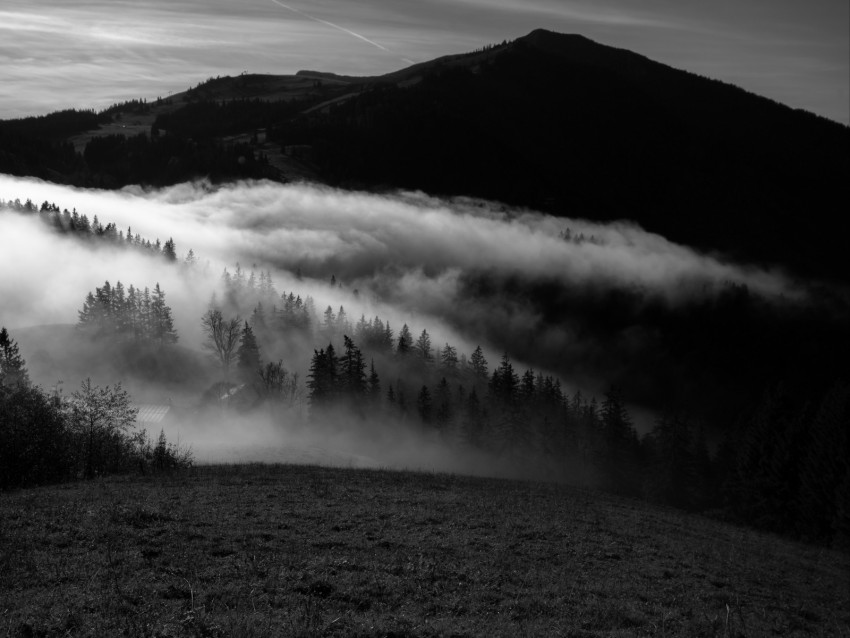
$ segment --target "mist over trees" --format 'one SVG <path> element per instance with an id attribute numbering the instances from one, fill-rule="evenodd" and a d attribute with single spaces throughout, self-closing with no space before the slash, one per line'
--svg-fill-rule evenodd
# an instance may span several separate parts
<path id="1" fill-rule="evenodd" d="M 378 423 L 409 429 L 442 442 L 449 449 L 486 451 L 498 463 L 543 467 L 550 477 L 587 481 L 615 492 L 695 511 L 713 511 L 755 526 L 823 542 L 846 543 L 849 452 L 847 430 L 849 388 L 845 383 L 778 408 L 773 394 L 754 398 L 751 411 L 740 415 L 738 427 L 726 429 L 719 444 L 708 441 L 718 431 L 701 419 L 673 410 L 664 411 L 648 434 L 638 435 L 621 389 L 612 385 L 601 400 L 579 392 L 566 396 L 559 379 L 530 369 L 517 371 L 507 352 L 492 369 L 480 345 L 467 355 L 448 343 L 435 350 L 426 327 L 414 341 L 410 327 L 404 324 L 396 337 L 389 323 L 378 317 L 351 322 L 344 307 L 328 306 L 320 316 L 293 291 L 276 295 L 270 274 L 259 278 L 237 269 L 237 275 L 224 274 L 225 298 L 254 306 L 250 321 L 241 325 L 242 343 L 252 362 L 287 338 L 324 344 L 312 351 L 305 387 L 309 410 L 302 421 L 304 428 L 333 422 L 354 430 Z M 261 365 L 257 375 L 265 381 L 268 372 Z"/>
<path id="2" fill-rule="evenodd" d="M 152 292 L 146 287 L 142 290 L 137 289 L 131 284 L 126 290 L 120 280 L 113 287 L 107 280 L 103 286 L 88 294 L 80 311 L 77 326 L 79 332 L 91 338 L 105 338 L 130 341 L 163 347 L 175 344 L 178 340 L 171 309 L 165 302 L 165 293 L 157 282 Z"/>
<path id="3" fill-rule="evenodd" d="M 44 201 L 40 206 L 28 199 L 23 202 L 18 199 L 6 201 L 0 199 L 0 210 L 4 209 L 39 219 L 47 227 L 58 233 L 103 246 L 115 246 L 121 248 L 134 248 L 145 254 L 160 255 L 168 262 L 177 262 L 176 245 L 172 237 L 163 244 L 158 238 L 152 243 L 149 239 L 142 238 L 139 233 L 133 234 L 131 226 L 125 231 L 118 229 L 115 223 L 109 222 L 104 226 L 95 215 L 90 221 L 87 215 L 78 213 L 76 209 L 70 211 L 66 208 L 62 209 L 54 203 Z M 187 258 L 188 265 L 194 264 L 194 252 L 190 249 Z"/>
<path id="4" fill-rule="evenodd" d="M 30 382 L 24 360 L 15 341 L 4 326 L 0 331 L 0 490 L 119 473 L 146 472 L 187 467 L 192 463 L 191 452 L 168 443 L 162 432 L 155 445 L 144 430 L 136 429 L 137 409 L 131 405 L 131 397 L 119 384 L 101 387 L 87 379 L 67 398 L 56 389 L 50 394 Z"/>
<path id="5" fill-rule="evenodd" d="M 721 423 L 700 409 L 684 410 L 656 370 L 652 390 L 667 403 L 650 432 L 638 434 L 627 405 L 635 399 L 634 384 L 620 385 L 623 377 L 611 378 L 604 396 L 564 392 L 560 375 L 533 369 L 518 369 L 511 351 L 489 359 L 480 345 L 466 352 L 432 336 L 431 326 L 395 325 L 379 316 L 359 316 L 332 302 L 320 311 L 311 296 L 295 290 L 279 291 L 270 270 L 244 269 L 238 264 L 223 272 L 207 312 L 198 319 L 211 360 L 193 364 L 200 377 L 219 378 L 198 401 L 198 409 L 223 420 L 230 414 L 261 414 L 277 427 L 319 431 L 330 426 L 350 433 L 380 431 L 390 437 L 412 435 L 458 454 L 484 455 L 495 468 L 527 469 L 533 476 L 587 483 L 629 495 L 692 510 L 713 512 L 766 529 L 833 544 L 845 543 L 848 507 L 847 384 L 835 381 L 826 366 L 804 384 L 778 386 L 765 376 L 737 389 L 733 423 Z M 73 405 L 97 406 L 97 394 L 90 385 L 73 394 L 75 403 L 31 386 L 18 347 L 6 331 L 0 334 L 0 368 L 4 387 L 3 438 L 15 459 L 6 486 L 96 475 L 105 471 L 126 471 L 129 463 L 149 468 L 153 452 L 172 449 L 136 439 L 120 416 L 91 425 Z M 77 331 L 106 352 L 108 343 L 144 348 L 151 373 L 183 356 L 163 287 L 143 288 L 108 281 L 83 297 Z M 758 323 L 765 352 L 776 339 L 794 333 L 767 321 L 771 306 L 747 290 L 732 286 L 707 302 L 678 311 L 645 304 L 641 310 L 690 348 L 721 377 L 729 350 L 717 346 L 729 335 L 728 348 L 744 347 Z M 17 201 L 12 209 L 38 218 L 70 238 L 135 250 L 174 265 L 177 273 L 188 276 L 199 260 L 192 250 L 181 263 L 173 239 L 152 244 L 74 212 Z M 586 292 L 563 299 L 550 290 L 542 307 L 544 316 L 566 316 L 565 303 L 592 319 L 584 335 L 600 341 L 617 323 L 634 321 L 633 301 L 626 295 L 595 298 Z M 472 278 L 463 282 L 471 294 L 498 299 L 499 286 L 474 288 Z M 787 341 L 784 357 L 794 357 L 795 348 L 809 348 L 814 337 L 806 334 L 800 344 Z M 771 365 L 768 360 L 743 363 L 731 376 Z M 483 344 L 491 341 L 487 322 L 478 324 Z M 121 405 L 121 389 L 107 389 L 116 405 Z M 711 339 L 693 344 L 692 334 L 711 334 Z M 344 287 L 335 277 L 329 294 Z M 51 459 L 50 470 L 35 458 Z M 805 311 L 806 322 L 814 322 L 811 309 Z M 34 431 L 25 445 L 22 431 Z"/>

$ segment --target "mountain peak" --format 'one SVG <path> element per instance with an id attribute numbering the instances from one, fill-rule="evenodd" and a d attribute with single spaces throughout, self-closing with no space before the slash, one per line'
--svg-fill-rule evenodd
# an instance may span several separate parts
<path id="1" fill-rule="evenodd" d="M 603 47 L 604 46 L 582 35 L 572 33 L 568 34 L 556 32 L 541 28 L 532 31 L 525 36 L 518 38 L 516 42 L 522 42 L 540 49 L 546 50 L 552 52 L 561 52 L 565 53 L 578 47 L 585 48 L 589 46 Z"/>

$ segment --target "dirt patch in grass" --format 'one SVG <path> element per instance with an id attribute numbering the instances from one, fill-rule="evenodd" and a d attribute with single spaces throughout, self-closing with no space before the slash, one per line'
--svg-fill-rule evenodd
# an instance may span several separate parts
<path id="1" fill-rule="evenodd" d="M 850 557 L 685 514 L 565 486 L 412 473 L 291 466 L 225 466 L 201 468 L 170 478 L 119 478 L 0 494 L 0 635 L 292 636 L 850 636 Z"/>

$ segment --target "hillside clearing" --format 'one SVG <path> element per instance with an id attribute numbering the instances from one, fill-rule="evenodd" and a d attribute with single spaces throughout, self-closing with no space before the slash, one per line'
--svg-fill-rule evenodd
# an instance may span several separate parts
<path id="1" fill-rule="evenodd" d="M 642 503 L 566 486 L 415 473 L 294 466 L 213 466 L 170 477 L 113 478 L 0 494 L 0 635 L 61 635 L 238 636 L 261 635 L 415 636 L 552 635 L 591 636 L 850 636 L 850 557 Z"/>

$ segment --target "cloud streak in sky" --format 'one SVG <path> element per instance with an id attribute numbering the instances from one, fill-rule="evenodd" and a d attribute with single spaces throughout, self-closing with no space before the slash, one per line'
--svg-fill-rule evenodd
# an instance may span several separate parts
<path id="1" fill-rule="evenodd" d="M 377 48 L 388 53 L 389 49 L 378 43 L 362 35 L 331 22 L 313 16 L 289 5 L 283 3 L 278 0 L 270 0 L 275 4 L 304 17 L 352 36 Z"/>

